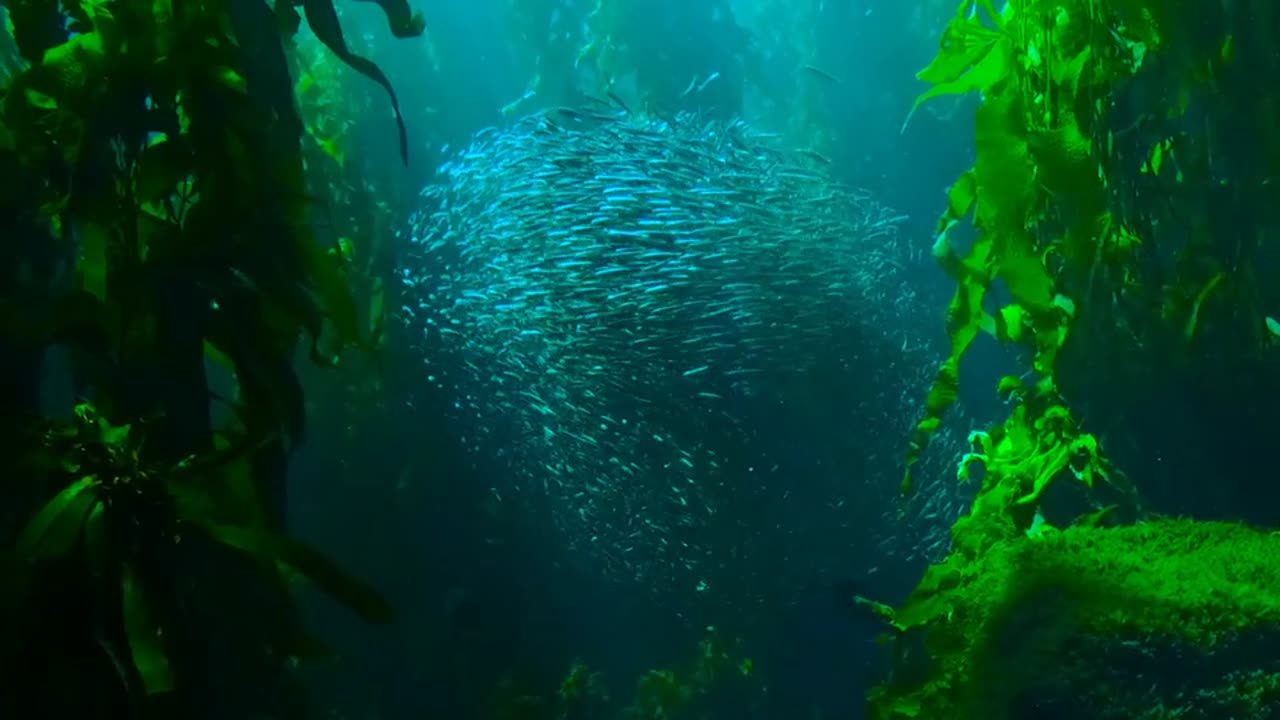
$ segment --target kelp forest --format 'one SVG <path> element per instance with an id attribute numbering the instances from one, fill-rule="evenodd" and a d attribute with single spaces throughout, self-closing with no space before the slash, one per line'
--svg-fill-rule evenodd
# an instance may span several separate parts
<path id="1" fill-rule="evenodd" d="M 0 507 L 0 717 L 47 719 L 436 718 L 440 720 L 659 720 L 769 717 L 951 720 L 1280 718 L 1280 506 L 1270 463 L 1280 427 L 1280 7 L 1267 0 L 951 0 L 918 31 L 895 19 L 903 42 L 936 37 L 932 62 L 893 82 L 891 136 L 957 144 L 967 167 L 930 198 L 923 260 L 945 286 L 929 320 L 941 338 L 924 383 L 906 390 L 904 430 L 870 422 L 846 433 L 892 449 L 872 459 L 893 476 L 891 491 L 822 498 L 824 512 L 845 513 L 883 499 L 887 538 L 943 486 L 968 498 L 940 531 L 944 550 L 912 566 L 903 583 L 876 586 L 887 558 L 839 590 L 871 669 L 812 692 L 847 696 L 852 715 L 801 702 L 820 673 L 785 669 L 758 638 L 778 612 L 766 592 L 722 575 L 788 540 L 765 510 L 789 498 L 780 488 L 730 525 L 752 538 L 693 561 L 660 603 L 682 622 L 681 650 L 608 676 L 572 642 L 526 650 L 524 676 L 490 649 L 508 626 L 469 592 L 446 590 L 447 641 L 407 640 L 428 604 L 403 588 L 438 585 L 422 561 L 362 545 L 385 530 L 350 508 L 412 505 L 394 489 L 431 475 L 433 499 L 459 497 L 463 465 L 446 446 L 458 428 L 435 369 L 422 370 L 403 226 L 419 202 L 420 164 L 440 161 L 446 97 L 423 108 L 421 82 L 480 59 L 453 59 L 433 19 L 445 0 L 2 0 L 8 26 L 0 38 L 0 435 L 6 497 Z M 687 121 L 670 108 L 702 93 L 742 106 L 730 67 L 764 85 L 774 61 L 760 40 L 706 50 L 726 70 L 694 75 L 627 33 L 659 0 L 511 3 L 494 11 L 528 38 L 575 12 L 590 43 L 516 54 L 539 73 L 525 96 L 489 114 L 498 125 L 556 86 L 555 67 L 599 74 L 597 115 L 554 105 L 542 135 L 645 115 L 652 136 Z M 365 639 L 397 638 L 439 670 L 404 681 L 417 706 L 362 714 L 322 702 Z M 819 91 L 859 82 L 818 68 L 815 52 L 786 58 L 809 71 L 774 112 L 823 169 L 853 137 Z M 340 467 L 350 514 L 337 540 L 297 531 L 290 519 Z M 483 511 L 436 509 L 545 536 L 498 481 L 476 484 Z M 783 44 L 807 48 L 834 6 L 868 3 L 761 3 L 793 17 Z M 379 434 L 416 446 L 403 471 L 330 457 L 376 444 Z M 709 38 L 752 2 L 715 2 L 691 34 Z M 362 626 L 331 641 L 312 600 L 337 606 Z M 727 482 L 707 496 L 705 515 L 719 522 L 745 504 Z M 598 438 L 563 422 L 525 433 L 594 446 Z M 1009 361 L 999 373 L 969 373 L 976 354 L 992 351 Z M 638 573 L 620 596 L 639 604 L 657 585 Z M 958 429 L 957 412 L 988 403 L 996 415 Z M 413 47 L 418 72 L 380 60 Z M 519 544 L 481 528 L 488 553 Z M 430 393 L 409 391 L 407 378 L 430 373 Z M 706 364 L 675 374 L 679 382 L 703 381 Z M 753 376 L 737 367 L 725 385 L 739 391 Z M 726 391 L 708 385 L 689 394 L 716 403 Z M 431 700 L 436 685 L 453 687 L 458 703 Z M 771 463 L 744 462 L 743 478 L 765 475 Z M 713 450 L 708 477 L 734 464 Z M 652 471 L 694 464 L 692 451 Z M 569 471 L 537 458 L 558 483 Z M 399 535 L 372 547 L 409 546 Z M 636 296 L 663 298 L 655 283 Z"/>
<path id="2" fill-rule="evenodd" d="M 321 246 L 311 228 L 318 203 L 308 179 L 286 47 L 304 20 L 339 59 L 389 86 L 377 67 L 348 51 L 333 3 L 58 2 L 7 3 L 14 54 L 3 98 L 4 258 L 4 433 L 10 493 L 3 528 L 13 550 L 5 569 L 2 715 L 33 717 L 214 717 L 246 717 L 265 711 L 296 718 L 289 662 L 318 648 L 298 618 L 289 590 L 295 576 L 308 579 L 372 623 L 390 623 L 394 611 L 380 595 L 289 534 L 285 521 L 285 473 L 291 452 L 304 439 L 304 391 L 294 364 L 299 354 L 331 367 L 347 353 L 371 351 L 379 341 L 341 254 Z M 391 34 L 407 38 L 422 33 L 423 21 L 400 2 L 384 5 Z M 42 393 L 59 383 L 74 402 L 53 412 Z"/>

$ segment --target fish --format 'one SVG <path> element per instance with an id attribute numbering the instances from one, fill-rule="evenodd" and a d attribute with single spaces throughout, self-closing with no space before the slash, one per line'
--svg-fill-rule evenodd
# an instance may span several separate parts
<path id="1" fill-rule="evenodd" d="M 621 99 L 612 89 L 608 89 L 606 92 L 609 98 L 628 115 L 632 115 L 632 111 L 628 104 Z"/>
<path id="2" fill-rule="evenodd" d="M 894 608 L 872 598 L 867 581 L 845 576 L 832 584 L 832 599 L 838 612 L 852 620 L 859 622 L 871 622 L 890 630 L 896 630 Z M 864 576 L 868 578 L 876 571 L 870 568 Z"/>
<path id="3" fill-rule="evenodd" d="M 536 89 L 530 88 L 517 98 L 500 108 L 500 113 L 504 116 L 512 115 L 521 106 L 526 102 L 536 96 Z"/>
<path id="4" fill-rule="evenodd" d="M 825 165 L 830 165 L 832 162 L 831 158 L 815 150 L 807 148 L 797 150 L 798 154 L 804 157 L 815 160 Z"/>
<path id="5" fill-rule="evenodd" d="M 833 74 L 821 68 L 811 64 L 805 64 L 800 67 L 811 75 L 834 84 L 841 84 L 841 80 Z"/>
<path id="6" fill-rule="evenodd" d="M 767 403 L 772 382 L 813 371 L 832 355 L 833 339 L 848 338 L 849 348 L 876 341 L 894 353 L 902 342 L 901 316 L 929 317 L 904 279 L 914 248 L 898 236 L 906 218 L 865 189 L 847 187 L 794 149 L 780 152 L 780 139 L 739 119 L 722 119 L 687 110 L 662 115 L 626 106 L 609 92 L 614 105 L 557 106 L 479 132 L 446 154 L 403 233 L 406 245 L 397 269 L 406 311 L 399 320 L 416 340 L 424 368 L 448 394 L 450 412 L 469 456 L 496 466 L 511 483 L 499 489 L 508 504 L 535 493 L 568 545 L 621 575 L 665 588 L 699 559 L 715 556 L 702 529 L 722 512 L 741 471 L 702 439 L 731 433 L 748 447 L 756 427 L 736 409 L 742 402 Z M 885 380 L 876 387 L 896 393 L 885 405 L 908 415 L 919 405 L 914 393 Z M 929 385 L 933 369 L 921 350 L 915 371 L 921 387 Z M 912 336 L 911 346 L 926 347 L 927 340 Z M 882 423 L 907 428 L 905 419 Z"/>
<path id="7" fill-rule="evenodd" d="M 717 71 L 714 71 L 703 80 L 699 85 L 695 92 L 700 92 L 708 86 L 712 82 L 719 78 L 721 74 Z"/>

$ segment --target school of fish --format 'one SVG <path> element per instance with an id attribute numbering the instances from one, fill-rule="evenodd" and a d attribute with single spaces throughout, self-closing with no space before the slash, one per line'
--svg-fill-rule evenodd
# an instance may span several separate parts
<path id="1" fill-rule="evenodd" d="M 740 121 L 718 122 L 687 112 L 664 117 L 641 116 L 615 103 L 582 108 L 554 108 L 478 134 L 441 167 L 407 233 L 411 249 L 400 271 L 408 300 L 400 312 L 405 323 L 420 330 L 428 380 L 452 393 L 454 410 L 476 461 L 497 465 L 511 482 L 490 489 L 496 503 L 515 496 L 546 498 L 559 528 L 573 547 L 604 563 L 610 573 L 656 586 L 675 583 L 706 589 L 705 567 L 719 551 L 708 535 L 741 485 L 779 471 L 755 441 L 769 412 L 771 382 L 830 363 L 833 354 L 887 351 L 903 358 L 896 383 L 882 382 L 893 427 L 908 428 L 932 369 L 932 352 L 902 328 L 905 316 L 920 316 L 920 305 L 903 275 L 912 252 L 898 234 L 903 218 L 864 192 L 831 181 L 820 154 L 779 150 L 776 139 Z M 883 458 L 890 473 L 903 435 L 884 438 Z"/>

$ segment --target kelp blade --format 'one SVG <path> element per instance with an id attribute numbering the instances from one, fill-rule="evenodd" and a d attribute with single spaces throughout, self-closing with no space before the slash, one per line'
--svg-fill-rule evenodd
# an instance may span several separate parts
<path id="1" fill-rule="evenodd" d="M 215 539 L 228 546 L 245 552 L 263 561 L 283 564 L 295 570 L 368 622 L 382 624 L 394 620 L 394 611 L 389 604 L 376 590 L 348 575 L 319 551 L 302 542 L 280 534 L 244 527 L 209 523 L 204 526 Z"/>

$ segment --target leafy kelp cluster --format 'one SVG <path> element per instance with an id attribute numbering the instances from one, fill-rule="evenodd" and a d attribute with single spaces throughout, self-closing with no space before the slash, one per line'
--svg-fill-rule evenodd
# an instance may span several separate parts
<path id="1" fill-rule="evenodd" d="M 5 403 L 0 414 L 9 493 L 0 531 L 14 550 L 6 557 L 0 649 L 0 715 L 30 717 L 297 717 L 304 711 L 288 672 L 290 660 L 324 651 L 300 626 L 288 589 L 288 577 L 308 578 L 371 622 L 387 622 L 392 610 L 376 592 L 348 576 L 284 528 L 285 478 L 290 453 L 304 438 L 304 394 L 292 363 L 304 335 L 315 362 L 330 367 L 343 349 L 370 344 L 349 289 L 342 252 L 327 252 L 314 237 L 286 45 L 303 20 L 338 59 L 391 88 L 378 68 L 348 50 L 331 0 L 294 3 L 48 2 L 22 0 L 6 4 L 18 56 L 0 102 L 0 167 L 5 281 L 0 292 L 0 337 Z M 395 36 L 420 34 L 424 23 L 402 2 L 380 2 Z"/>
<path id="2" fill-rule="evenodd" d="M 523 686 L 520 678 L 510 675 L 502 678 L 487 705 L 485 717 L 495 720 L 554 720 L 577 717 L 606 718 L 617 720 L 654 720 L 711 712 L 718 707 L 716 700 L 731 693 L 740 707 L 753 709 L 766 689 L 756 679 L 753 660 L 743 655 L 740 641 L 729 640 L 717 627 L 707 626 L 691 657 L 671 667 L 655 668 L 640 675 L 629 692 L 611 691 L 605 675 L 579 660 L 572 663 L 554 694 Z"/>
<path id="3" fill-rule="evenodd" d="M 1271 344 L 1261 249 L 1273 228 L 1280 158 L 1274 88 L 1248 93 L 1239 57 L 1244 47 L 1259 66 L 1275 68 L 1275 9 L 1255 2 L 1215 10 L 1132 0 L 1052 3 L 964 1 L 945 32 L 939 56 L 919 76 L 934 86 L 916 104 L 939 95 L 980 91 L 983 99 L 976 117 L 977 162 L 951 189 L 934 254 L 959 286 L 947 316 L 952 349 L 928 396 L 928 411 L 913 435 L 903 489 L 912 492 L 913 464 L 957 396 L 960 359 L 981 334 L 1025 349 L 1029 372 L 1000 381 L 1012 415 L 991 433 L 976 433 L 959 475 L 982 477 L 972 511 L 954 525 L 952 556 L 932 568 L 894 618 L 901 659 L 893 679 L 871 695 L 879 718 L 1000 718 L 1047 712 L 1076 717 L 1271 717 L 1276 713 L 1275 669 L 1249 649 L 1273 640 L 1276 624 L 1269 534 L 1237 526 L 1178 521 L 1103 528 L 1140 510 L 1136 491 L 1180 481 L 1171 467 L 1153 477 L 1144 462 L 1186 441 L 1124 428 L 1113 435 L 1150 442 L 1119 474 L 1099 440 L 1071 410 L 1076 404 L 1115 410 L 1181 389 L 1179 380 L 1213 371 L 1258 372 L 1265 364 L 1258 351 Z M 1218 395 L 1242 417 L 1257 400 L 1224 378 Z M 1232 139 L 1203 128 L 1226 125 L 1222 108 L 1246 119 Z M 964 219 L 971 218 L 976 235 L 964 250 L 953 237 Z M 1195 668 L 1186 673 L 1164 672 L 1142 683 L 1175 656 Z M 1226 476 L 1192 480 L 1248 487 L 1251 478 Z M 1075 476 L 1083 493 L 1061 493 L 1064 476 Z M 1114 499 L 1116 503 L 1091 511 L 1081 497 Z M 926 660 L 909 651 L 922 629 Z M 1133 94 L 1163 102 L 1135 105 Z"/>

